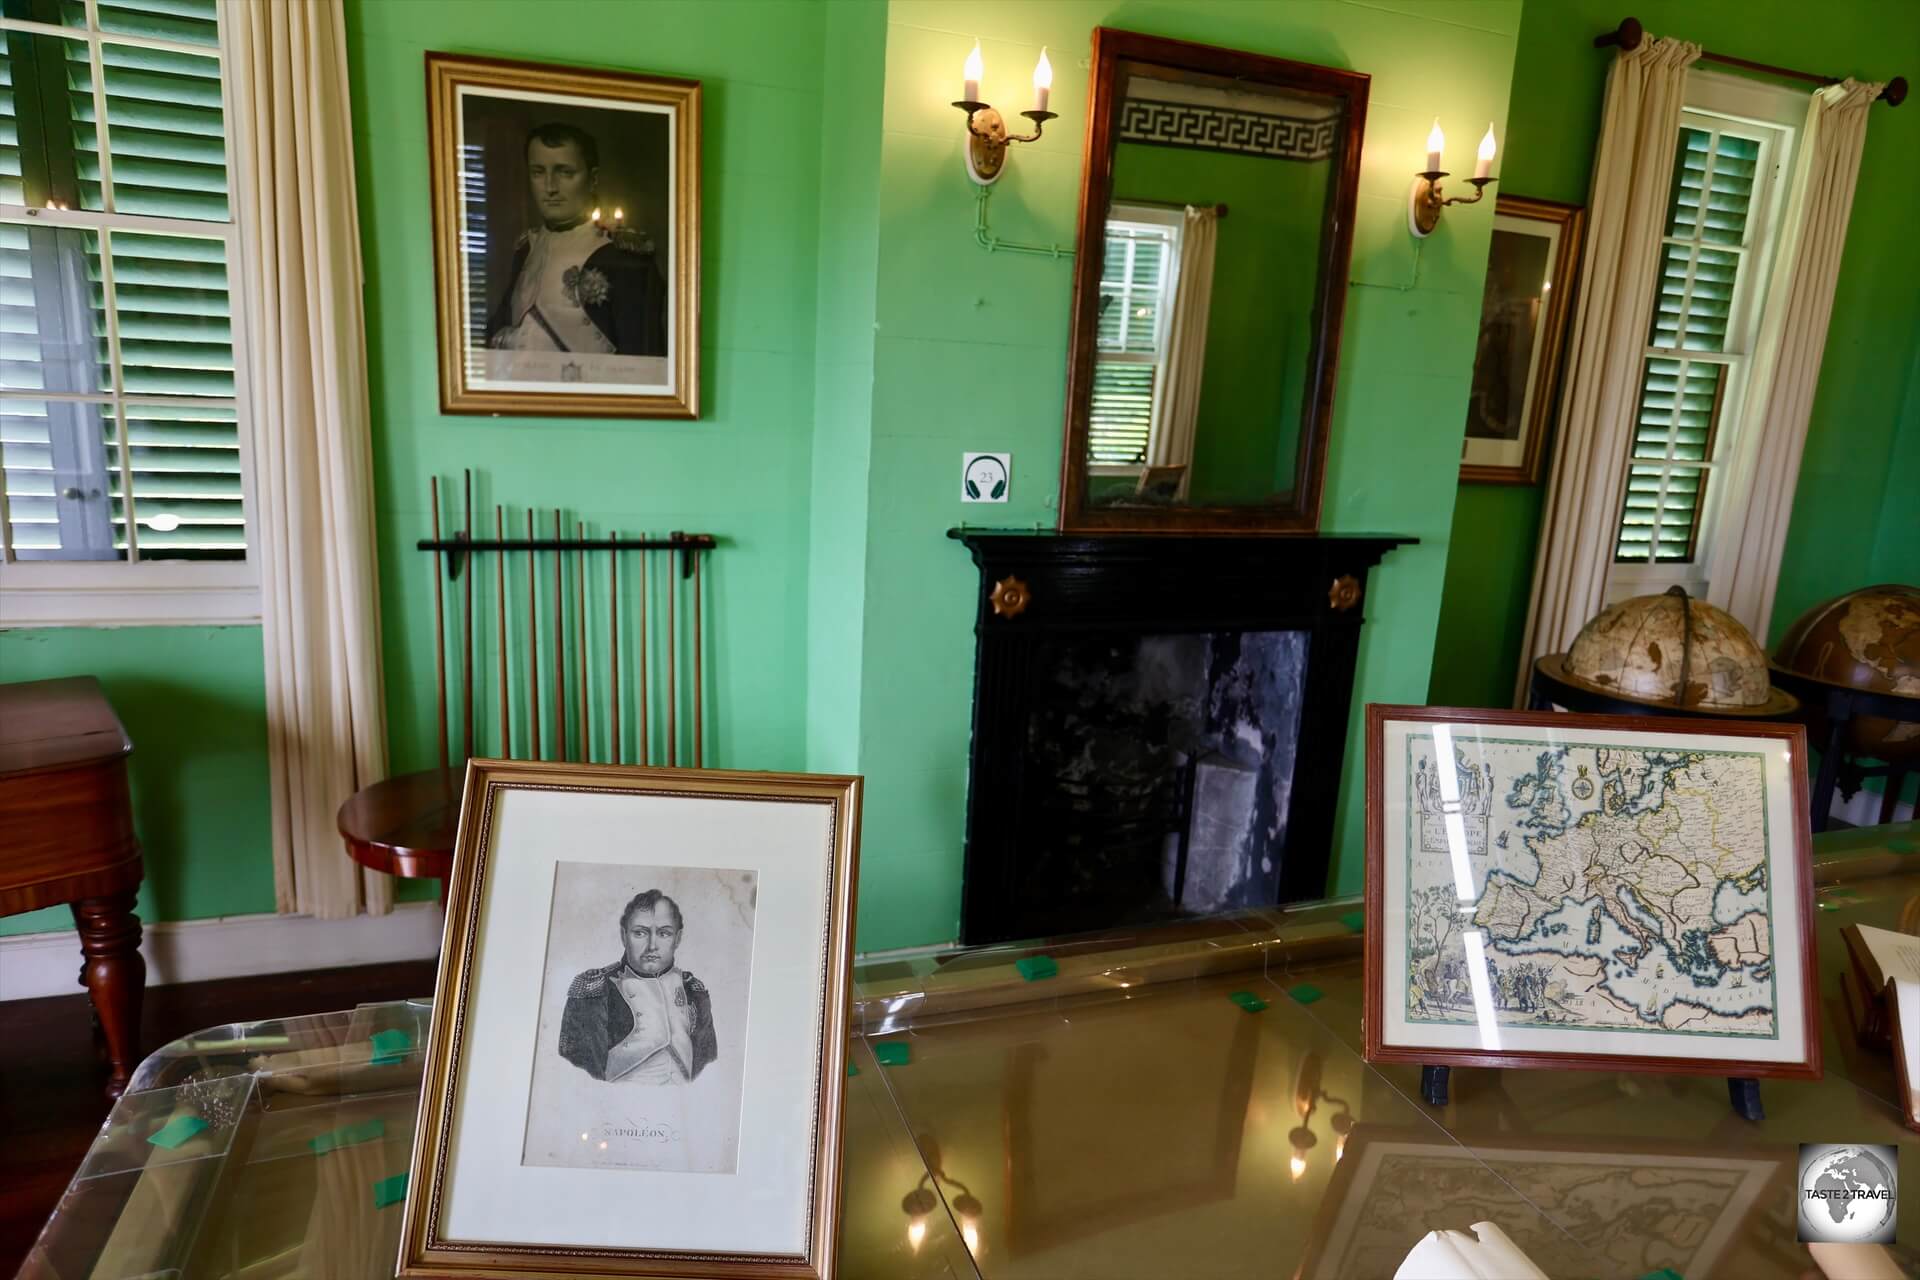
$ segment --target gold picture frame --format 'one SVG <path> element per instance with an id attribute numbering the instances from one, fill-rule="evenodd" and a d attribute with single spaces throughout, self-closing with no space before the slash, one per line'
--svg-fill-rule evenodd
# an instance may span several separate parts
<path id="1" fill-rule="evenodd" d="M 1556 412 L 1567 330 L 1583 247 L 1584 209 L 1574 205 L 1505 194 L 1498 196 L 1459 477 L 1462 483 L 1539 484 Z"/>
<path id="2" fill-rule="evenodd" d="M 425 56 L 441 411 L 450 414 L 694 419 L 700 412 L 701 85 L 694 80 L 428 51 Z"/>
<path id="3" fill-rule="evenodd" d="M 670 769 L 535 761 L 469 761 L 395 1277 L 510 1277 L 536 1280 L 613 1275 L 681 1280 L 831 1280 L 835 1273 L 861 781 L 858 777 Z M 565 1129 L 582 1128 L 579 1160 L 536 1158 L 535 1131 L 550 1100 L 582 1098 L 624 1126 L 672 1124 L 674 1107 L 691 1146 L 696 1126 L 735 1125 L 733 1166 L 622 1161 L 567 1111 Z M 688 889 L 636 894 L 618 918 L 624 961 L 568 979 L 579 961 L 557 966 L 554 959 L 587 935 L 562 913 L 569 876 L 583 871 L 600 884 L 626 877 L 619 893 L 593 901 L 616 905 L 630 889 L 679 872 L 682 885 L 736 878 L 750 887 L 722 886 L 720 910 L 705 912 Z M 673 981 L 676 998 L 651 1007 L 693 1034 L 692 1071 L 667 1082 L 612 1074 L 613 1053 L 641 1033 L 647 1014 L 625 987 L 644 981 Z M 631 1031 L 594 1073 L 566 1042 L 576 1009 L 626 998 Z M 669 912 L 688 953 L 705 933 L 701 983 L 665 943 L 665 971 L 636 964 L 628 930 Z M 748 923 L 732 997 L 711 939 L 737 916 Z M 739 1208 L 747 1186 L 786 1189 L 769 1226 Z M 738 1058 L 730 1093 L 710 1088 L 728 1054 Z M 549 895 L 542 929 L 531 927 L 541 885 Z M 542 1091 L 544 1070 L 563 1074 L 562 1093 Z M 649 1059 L 685 1067 L 687 1055 L 662 1049 Z M 550 1022 L 560 993 L 567 1022 Z M 636 1150 L 663 1151 L 649 1133 Z M 606 974 L 606 989 L 582 983 Z M 792 1069 L 812 1058 L 812 1074 Z"/>

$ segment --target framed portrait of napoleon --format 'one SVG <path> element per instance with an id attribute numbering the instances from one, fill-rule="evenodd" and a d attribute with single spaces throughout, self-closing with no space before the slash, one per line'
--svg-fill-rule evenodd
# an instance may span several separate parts
<path id="1" fill-rule="evenodd" d="M 832 1277 L 834 1266 L 860 780 L 854 778 L 475 760 L 468 770 L 397 1274 L 403 1276 Z"/>
<path id="2" fill-rule="evenodd" d="M 426 55 L 441 401 L 446 413 L 693 418 L 699 413 L 700 86 L 697 81 L 431 52 Z"/>

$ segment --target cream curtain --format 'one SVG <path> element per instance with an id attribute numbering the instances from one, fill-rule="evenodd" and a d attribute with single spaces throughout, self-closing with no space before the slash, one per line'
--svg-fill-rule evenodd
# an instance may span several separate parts
<path id="1" fill-rule="evenodd" d="M 362 288 L 342 7 L 317 0 L 222 0 L 233 94 L 234 202 L 246 273 L 242 299 L 248 338 L 243 372 L 254 406 L 253 459 L 266 673 L 277 908 L 331 918 L 391 909 L 389 878 L 361 870 L 347 858 L 334 825 L 337 807 L 360 787 L 384 777 L 386 764 L 379 648 Z"/>
<path id="2" fill-rule="evenodd" d="M 1178 493 L 1183 498 L 1188 490 L 1202 388 L 1218 229 L 1218 212 L 1213 206 L 1185 208 L 1174 299 L 1169 320 L 1165 374 L 1158 401 L 1158 418 L 1148 461 L 1153 466 L 1184 466 Z"/>
<path id="3" fill-rule="evenodd" d="M 1701 54 L 1700 45 L 1650 37 L 1633 50 L 1617 54 L 1610 68 L 1589 204 L 1587 245 L 1559 417 L 1559 438 L 1549 485 L 1514 703 L 1523 706 L 1534 661 L 1542 655 L 1564 651 L 1580 627 L 1602 607 L 1621 502 L 1641 364 L 1655 297 L 1655 273 L 1688 70 Z"/>
<path id="4" fill-rule="evenodd" d="M 1739 436 L 1742 456 L 1730 474 L 1750 478 L 1740 491 L 1730 491 L 1726 508 L 1731 526 L 1720 535 L 1707 598 L 1732 614 L 1763 642 L 1768 633 L 1777 577 L 1825 344 L 1871 106 L 1883 86 L 1846 81 L 1813 92 L 1802 134 L 1784 225 L 1785 231 L 1766 305 L 1767 323 L 1760 337 L 1751 385 L 1759 391 Z"/>

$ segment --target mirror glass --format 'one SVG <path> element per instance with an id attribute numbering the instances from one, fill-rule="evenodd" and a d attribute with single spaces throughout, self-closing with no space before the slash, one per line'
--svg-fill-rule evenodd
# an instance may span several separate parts
<path id="1" fill-rule="evenodd" d="M 1085 384 L 1071 400 L 1079 500 L 1062 503 L 1097 524 L 1154 523 L 1155 513 L 1213 511 L 1234 525 L 1233 513 L 1288 512 L 1297 528 L 1315 523 L 1337 317 L 1327 314 L 1329 274 L 1344 281 L 1348 237 L 1334 234 L 1353 198 L 1347 163 L 1353 94 L 1124 57 L 1112 60 L 1111 87 L 1095 108 L 1109 112 L 1107 181 L 1097 229 L 1083 210 L 1083 225 L 1100 236 L 1097 284 L 1082 266 L 1079 288 L 1096 288 L 1091 317 L 1082 303 L 1076 334 L 1075 372 Z"/>

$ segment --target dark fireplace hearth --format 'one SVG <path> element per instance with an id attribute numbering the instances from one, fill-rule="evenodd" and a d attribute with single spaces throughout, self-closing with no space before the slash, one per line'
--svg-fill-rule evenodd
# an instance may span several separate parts
<path id="1" fill-rule="evenodd" d="M 970 944 L 1140 923 L 1320 896 L 1324 890 L 1367 572 L 1388 550 L 1411 539 L 1388 537 L 1277 538 L 1106 536 L 959 531 L 982 573 L 962 938 Z"/>

